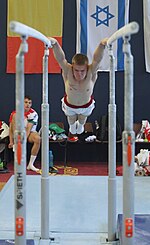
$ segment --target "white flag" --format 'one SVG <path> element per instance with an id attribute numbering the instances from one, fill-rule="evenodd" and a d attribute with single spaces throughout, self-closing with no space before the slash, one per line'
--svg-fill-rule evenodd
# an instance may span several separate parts
<path id="1" fill-rule="evenodd" d="M 96 48 L 102 39 L 107 37 L 108 38 L 115 32 L 122 27 L 128 23 L 129 7 L 129 0 L 76 0 L 77 6 L 77 39 L 76 52 L 85 54 L 89 57 L 89 61 L 91 64 L 93 54 Z M 122 50 L 122 44 L 123 40 L 119 38 L 119 40 L 113 43 L 113 48 L 114 54 L 116 61 L 116 65 L 115 70 L 124 70 L 124 56 Z M 105 54 L 101 62 L 100 67 L 100 71 L 109 71 L 109 59 L 108 52 L 105 50 Z"/>
<path id="2" fill-rule="evenodd" d="M 143 3 L 143 9 L 144 13 L 143 11 L 144 23 L 144 45 L 145 59 L 146 71 L 150 73 L 150 42 L 149 44 L 150 36 L 150 0 L 144 0 Z"/>

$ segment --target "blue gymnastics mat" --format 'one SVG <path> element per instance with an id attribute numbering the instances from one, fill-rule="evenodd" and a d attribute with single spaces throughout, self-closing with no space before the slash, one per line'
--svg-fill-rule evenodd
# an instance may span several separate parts
<path id="1" fill-rule="evenodd" d="M 135 214 L 135 244 L 138 245 L 149 245 L 150 243 L 150 215 L 148 214 Z M 120 243 L 122 240 L 122 236 L 123 216 L 124 215 L 120 214 L 118 216 L 118 231 Z"/>
<path id="2" fill-rule="evenodd" d="M 0 240 L 0 245 L 6 245 L 15 244 L 15 242 L 16 241 L 7 239 L 5 240 Z M 34 240 L 28 240 L 26 241 L 27 245 L 34 245 Z"/>

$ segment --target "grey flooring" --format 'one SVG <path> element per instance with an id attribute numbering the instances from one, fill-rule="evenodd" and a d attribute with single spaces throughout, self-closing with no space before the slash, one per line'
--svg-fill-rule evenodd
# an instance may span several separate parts
<path id="1" fill-rule="evenodd" d="M 96 245 L 105 244 L 107 236 L 107 231 L 108 217 L 107 213 L 108 201 L 108 176 L 50 176 L 49 182 L 50 188 L 50 204 L 49 208 L 50 210 L 49 214 L 50 222 L 50 237 L 54 238 L 53 244 L 70 245 Z M 27 239 L 35 239 L 35 244 L 39 244 L 39 240 L 41 228 L 41 176 L 31 176 L 27 175 L 26 187 L 27 207 L 26 211 L 27 217 L 27 224 L 26 228 L 27 232 Z M 0 239 L 14 239 L 14 177 L 13 175 L 0 193 Z M 149 195 L 150 181 L 150 177 L 135 177 L 135 214 L 150 214 L 150 199 Z M 119 175 L 117 178 L 117 214 L 122 213 L 122 184 L 123 178 Z"/>

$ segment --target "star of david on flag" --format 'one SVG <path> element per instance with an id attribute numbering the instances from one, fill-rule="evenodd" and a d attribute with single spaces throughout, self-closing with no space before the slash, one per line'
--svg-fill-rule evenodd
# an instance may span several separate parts
<path id="1" fill-rule="evenodd" d="M 115 16 L 113 15 L 109 12 L 109 6 L 107 6 L 103 8 L 100 7 L 96 5 L 96 12 L 90 16 L 93 17 L 96 21 L 96 26 L 98 26 L 102 24 L 107 25 L 105 26 L 109 26 L 109 20 Z M 106 15 L 107 16 L 103 19 L 102 19 L 98 16 L 102 13 L 105 13 Z"/>
<path id="2" fill-rule="evenodd" d="M 115 32 L 122 27 L 128 23 L 129 9 L 129 0 L 121 0 L 123 1 L 117 0 L 112 1 L 110 0 L 76 0 L 77 8 L 77 34 L 76 53 L 82 53 L 87 55 L 91 64 L 92 60 L 93 54 L 100 41 L 104 38 L 108 38 Z M 113 52 L 115 57 L 116 65 L 115 70 L 124 70 L 124 56 L 122 50 L 122 45 L 123 41 L 124 40 L 120 39 L 113 43 Z M 104 56 L 100 64 L 99 71 L 109 71 L 109 57 L 108 52 L 109 51 L 105 50 Z"/>

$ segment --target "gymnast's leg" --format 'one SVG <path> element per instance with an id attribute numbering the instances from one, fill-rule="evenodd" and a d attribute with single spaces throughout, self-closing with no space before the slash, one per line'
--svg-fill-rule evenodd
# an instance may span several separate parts
<path id="1" fill-rule="evenodd" d="M 73 115 L 71 116 L 67 116 L 67 118 L 69 126 L 69 130 L 71 134 L 76 134 L 76 125 L 77 115 Z"/>
<path id="2" fill-rule="evenodd" d="M 78 117 L 77 130 L 76 129 L 77 134 L 80 134 L 84 132 L 84 126 L 87 120 L 87 116 L 86 116 L 79 114 Z"/>
<path id="3" fill-rule="evenodd" d="M 29 140 L 27 141 L 33 144 L 31 151 L 31 154 L 29 163 L 27 167 L 28 170 L 36 171 L 40 170 L 34 166 L 34 163 L 37 157 L 38 152 L 39 152 L 41 140 L 40 135 L 36 132 L 31 132 L 27 140 Z"/>
<path id="4" fill-rule="evenodd" d="M 81 113 L 79 114 L 78 115 L 77 128 L 76 130 L 77 134 L 80 134 L 84 132 L 84 126 L 87 120 L 88 116 L 90 116 L 92 112 L 95 107 L 95 101 L 93 100 L 91 105 L 89 107 L 85 108 L 83 108 Z"/>

